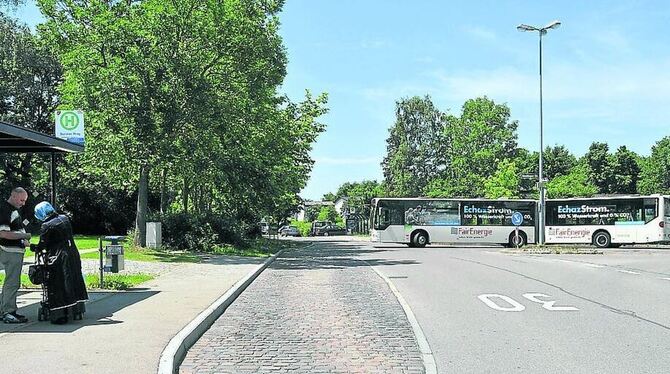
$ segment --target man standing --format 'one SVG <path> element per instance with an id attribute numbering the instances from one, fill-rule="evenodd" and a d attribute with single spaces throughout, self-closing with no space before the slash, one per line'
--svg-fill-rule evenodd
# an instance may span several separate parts
<path id="1" fill-rule="evenodd" d="M 0 312 L 4 323 L 24 323 L 28 321 L 26 317 L 17 313 L 17 306 L 16 302 L 18 290 L 20 286 L 20 278 L 23 262 L 25 247 L 29 245 L 30 233 L 25 232 L 23 220 L 18 210 L 25 205 L 28 195 L 25 189 L 18 187 L 11 191 L 9 199 L 0 203 L 0 263 L 5 267 L 5 279 L 0 300 Z"/>

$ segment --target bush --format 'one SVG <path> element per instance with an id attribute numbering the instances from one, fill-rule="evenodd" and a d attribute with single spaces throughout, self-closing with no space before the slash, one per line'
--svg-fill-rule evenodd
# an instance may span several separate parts
<path id="1" fill-rule="evenodd" d="M 210 251 L 218 245 L 224 244 L 243 245 L 245 237 L 251 235 L 257 230 L 256 225 L 237 221 L 228 217 L 208 215 L 200 215 L 181 213 L 165 214 L 152 219 L 162 221 L 162 241 L 164 245 L 173 249 L 193 251 Z"/>
<path id="2" fill-rule="evenodd" d="M 291 220 L 290 225 L 296 226 L 300 232 L 300 236 L 305 237 L 309 236 L 309 235 L 311 228 L 311 222 L 303 221 Z"/>
<path id="3" fill-rule="evenodd" d="M 135 194 L 128 194 L 110 187 L 98 189 L 92 189 L 85 186 L 69 186 L 59 189 L 59 204 L 65 212 L 71 213 L 73 231 L 77 233 L 94 234 L 123 234 L 134 227 L 137 199 Z"/>

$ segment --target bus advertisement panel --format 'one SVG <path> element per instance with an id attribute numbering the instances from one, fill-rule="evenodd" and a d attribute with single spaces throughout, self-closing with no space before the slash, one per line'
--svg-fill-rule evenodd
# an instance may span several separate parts
<path id="1" fill-rule="evenodd" d="M 374 199 L 371 220 L 372 241 L 403 243 L 413 246 L 423 246 L 428 243 L 478 243 L 517 244 L 512 242 L 518 240 L 520 245 L 535 241 L 535 202 L 531 200 L 496 200 L 474 199 L 467 200 L 449 199 Z M 514 212 L 520 212 L 524 218 L 521 225 L 520 236 L 512 238 L 511 234 L 515 233 L 515 226 L 511 223 Z"/>
<path id="2" fill-rule="evenodd" d="M 574 199 L 555 199 L 547 200 L 547 225 L 545 229 L 547 243 L 592 243 L 599 247 L 617 246 L 622 244 L 645 243 L 658 242 L 663 240 L 664 225 L 661 213 L 664 209 L 664 199 L 658 196 L 634 197 L 628 196 L 614 197 Z"/>

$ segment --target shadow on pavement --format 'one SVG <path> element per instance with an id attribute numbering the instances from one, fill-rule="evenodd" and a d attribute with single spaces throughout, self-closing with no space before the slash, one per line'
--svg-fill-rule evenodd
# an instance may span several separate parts
<path id="1" fill-rule="evenodd" d="M 249 257 L 233 256 L 211 255 L 202 255 L 200 264 L 229 265 L 238 265 L 259 264 L 265 261 L 267 258 L 259 257 Z"/>
<path id="2" fill-rule="evenodd" d="M 284 252 L 278 260 L 271 265 L 271 269 L 282 270 L 308 270 L 331 269 L 341 269 L 355 267 L 382 266 L 405 265 L 417 265 L 421 263 L 413 259 L 401 260 L 393 260 L 374 258 L 360 258 L 364 255 L 371 254 L 375 254 L 388 251 L 385 249 L 372 249 L 368 247 L 357 246 L 349 242 L 341 241 L 321 241 L 313 243 L 316 245 L 306 248 L 300 248 Z"/>
<path id="3" fill-rule="evenodd" d="M 114 313 L 129 306 L 142 301 L 159 293 L 159 291 L 149 291 L 140 289 L 138 290 L 119 292 L 90 292 L 89 297 L 90 301 L 86 303 L 86 312 L 83 319 L 74 321 L 70 320 L 67 324 L 61 325 L 56 325 L 46 321 L 37 321 L 37 317 L 39 302 L 33 303 L 24 307 L 19 309 L 19 313 L 26 315 L 29 318 L 30 322 L 26 324 L 0 324 L 0 334 L 5 333 L 71 333 L 79 329 L 99 325 L 110 325 L 123 323 L 125 321 L 113 319 Z"/>

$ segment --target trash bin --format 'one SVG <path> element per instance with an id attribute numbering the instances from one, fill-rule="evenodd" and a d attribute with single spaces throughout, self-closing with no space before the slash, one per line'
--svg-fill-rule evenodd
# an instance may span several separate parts
<path id="1" fill-rule="evenodd" d="M 124 270 L 124 254 L 122 242 L 126 239 L 125 236 L 106 236 L 102 239 L 111 243 L 105 246 L 104 251 L 105 256 L 105 260 L 104 271 L 108 272 L 117 273 L 122 270 Z"/>

